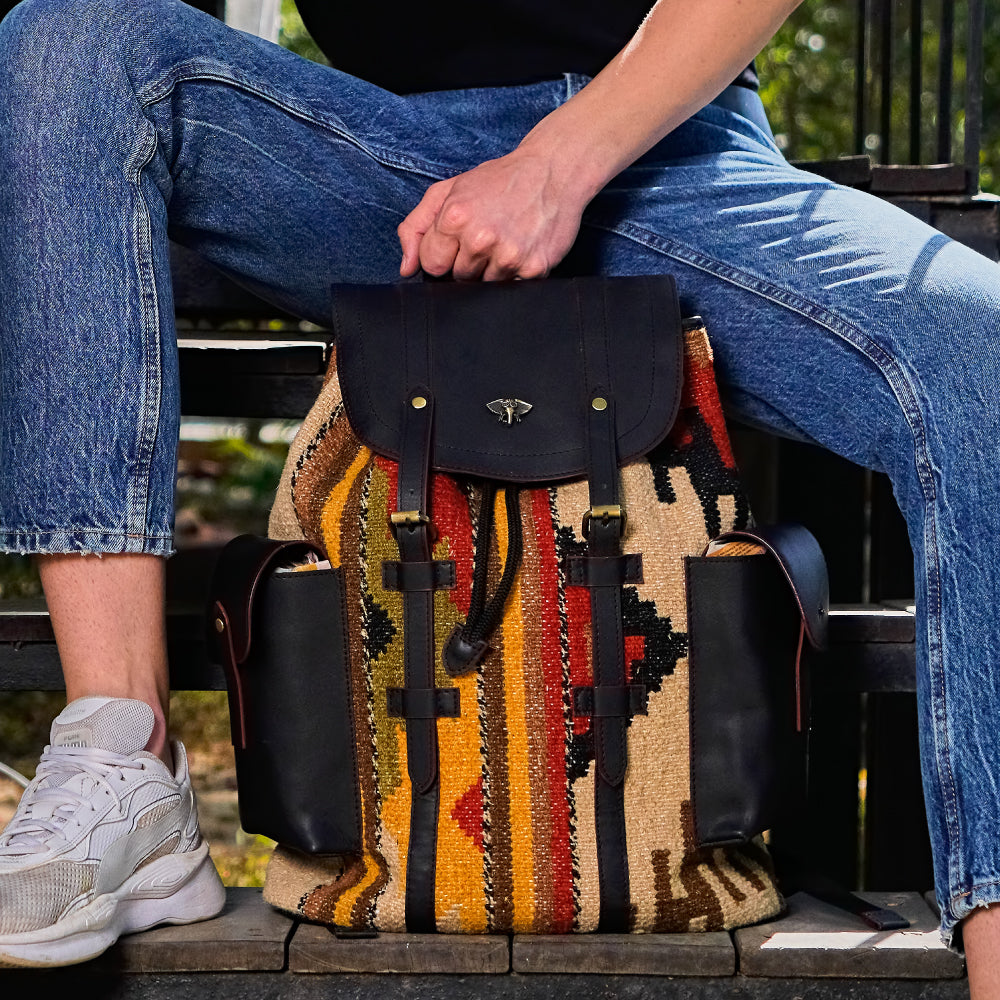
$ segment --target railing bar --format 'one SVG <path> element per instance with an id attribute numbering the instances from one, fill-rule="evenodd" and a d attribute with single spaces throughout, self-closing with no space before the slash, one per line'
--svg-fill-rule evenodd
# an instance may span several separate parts
<path id="1" fill-rule="evenodd" d="M 855 61 L 855 153 L 863 155 L 866 151 L 865 144 L 866 96 L 868 73 L 868 33 L 867 0 L 857 0 L 857 45 Z"/>
<path id="2" fill-rule="evenodd" d="M 964 160 L 967 170 L 968 193 L 977 193 L 979 186 L 979 156 L 981 144 L 984 67 L 985 6 L 983 0 L 970 0 L 969 8 L 968 44 L 966 74 L 966 107 L 965 111 Z"/>
<path id="3" fill-rule="evenodd" d="M 910 11 L 910 142 L 909 161 L 913 164 L 921 163 L 921 120 L 923 83 L 922 78 L 923 13 L 922 0 L 911 0 Z"/>
<path id="4" fill-rule="evenodd" d="M 954 0 L 941 0 L 941 18 L 939 54 L 938 125 L 937 148 L 937 161 L 941 163 L 951 162 L 952 153 L 951 126 L 954 44 Z"/>
<path id="5" fill-rule="evenodd" d="M 893 90 L 892 82 L 893 44 L 892 24 L 893 20 L 893 0 L 881 0 L 880 5 L 881 56 L 880 137 L 879 160 L 884 164 L 891 162 L 891 149 L 892 100 Z"/>

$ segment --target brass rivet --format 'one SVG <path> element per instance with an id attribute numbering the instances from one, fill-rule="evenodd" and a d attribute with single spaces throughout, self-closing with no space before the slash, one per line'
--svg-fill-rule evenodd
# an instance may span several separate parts
<path id="1" fill-rule="evenodd" d="M 216 631 L 220 633 L 225 630 L 225 623 L 221 618 L 217 618 L 214 623 Z"/>
<path id="2" fill-rule="evenodd" d="M 411 405 L 416 409 L 422 409 L 426 407 L 427 403 L 427 398 L 418 395 L 411 398 Z"/>
<path id="3" fill-rule="evenodd" d="M 602 397 L 595 397 L 592 401 L 592 408 L 596 411 L 603 411 L 607 409 L 608 404 L 606 399 Z"/>

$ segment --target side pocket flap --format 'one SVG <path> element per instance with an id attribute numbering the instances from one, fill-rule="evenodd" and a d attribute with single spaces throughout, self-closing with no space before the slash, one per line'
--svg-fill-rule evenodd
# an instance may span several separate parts
<path id="1" fill-rule="evenodd" d="M 232 539 L 222 550 L 212 579 L 210 605 L 213 612 L 217 603 L 224 611 L 221 630 L 216 623 L 217 614 L 210 615 L 209 634 L 209 648 L 215 651 L 217 661 L 225 663 L 229 654 L 224 637 L 219 633 L 228 628 L 230 633 L 229 643 L 235 662 L 233 666 L 243 663 L 249 655 L 252 640 L 253 604 L 261 582 L 276 565 L 301 560 L 312 552 L 322 559 L 326 556 L 318 547 L 304 540 L 279 541 L 255 535 L 245 534 Z"/>
<path id="2" fill-rule="evenodd" d="M 790 586 L 802 617 L 806 636 L 813 647 L 821 650 L 826 648 L 829 616 L 829 586 L 825 559 L 816 539 L 804 526 L 792 523 L 782 523 L 729 532 L 720 535 L 707 546 L 704 555 L 709 555 L 728 542 L 743 540 L 760 544 L 776 559 Z"/>

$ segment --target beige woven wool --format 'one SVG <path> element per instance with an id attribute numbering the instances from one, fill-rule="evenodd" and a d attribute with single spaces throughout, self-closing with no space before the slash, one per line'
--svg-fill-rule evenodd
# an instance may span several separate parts
<path id="1" fill-rule="evenodd" d="M 585 481 L 522 489 L 511 513 L 520 517 L 523 550 L 519 572 L 487 655 L 475 671 L 455 678 L 438 668 L 435 686 L 458 688 L 461 717 L 438 719 L 440 792 L 435 893 L 436 927 L 443 932 L 554 933 L 596 931 L 600 907 L 594 803 L 595 771 L 591 722 L 570 712 L 570 691 L 592 682 L 590 604 L 586 590 L 568 585 L 561 568 L 564 557 L 586 551 L 580 523 L 590 501 Z M 644 581 L 623 588 L 623 638 L 631 682 L 646 686 L 649 712 L 629 721 L 625 809 L 632 930 L 655 932 L 728 929 L 773 917 L 783 906 L 762 842 L 703 850 L 696 845 L 691 809 L 685 556 L 700 554 L 711 537 L 746 525 L 749 518 L 722 418 L 704 329 L 686 334 L 684 391 L 678 419 L 665 443 L 621 470 L 621 497 L 629 518 L 623 551 L 643 553 Z M 399 557 L 387 520 L 395 505 L 396 465 L 358 442 L 347 422 L 333 366 L 321 395 L 291 446 L 271 520 L 271 535 L 320 543 L 345 580 L 364 851 L 348 858 L 310 857 L 279 847 L 272 858 L 264 895 L 270 903 L 301 918 L 348 927 L 403 931 L 411 795 L 403 721 L 386 715 L 386 688 L 403 685 L 402 596 L 383 589 L 381 562 Z M 455 560 L 459 586 L 435 595 L 434 622 L 438 650 L 468 612 L 472 559 L 488 558 L 490 591 L 495 586 L 508 551 L 506 496 L 499 494 L 488 552 L 477 552 L 480 486 L 451 476 L 434 475 L 430 510 L 438 536 L 433 558 Z"/>

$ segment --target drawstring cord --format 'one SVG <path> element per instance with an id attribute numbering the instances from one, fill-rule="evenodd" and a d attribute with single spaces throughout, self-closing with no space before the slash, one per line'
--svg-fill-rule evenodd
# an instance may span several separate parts
<path id="1" fill-rule="evenodd" d="M 510 484 L 504 488 L 508 540 L 507 553 L 500 580 L 493 595 L 487 603 L 486 594 L 492 536 L 495 529 L 495 502 L 498 488 L 494 482 L 487 482 L 483 489 L 480 512 L 469 614 L 465 624 L 457 628 L 453 638 L 461 641 L 471 648 L 482 642 L 486 642 L 499 625 L 522 559 L 523 541 L 519 500 L 520 486 Z"/>

